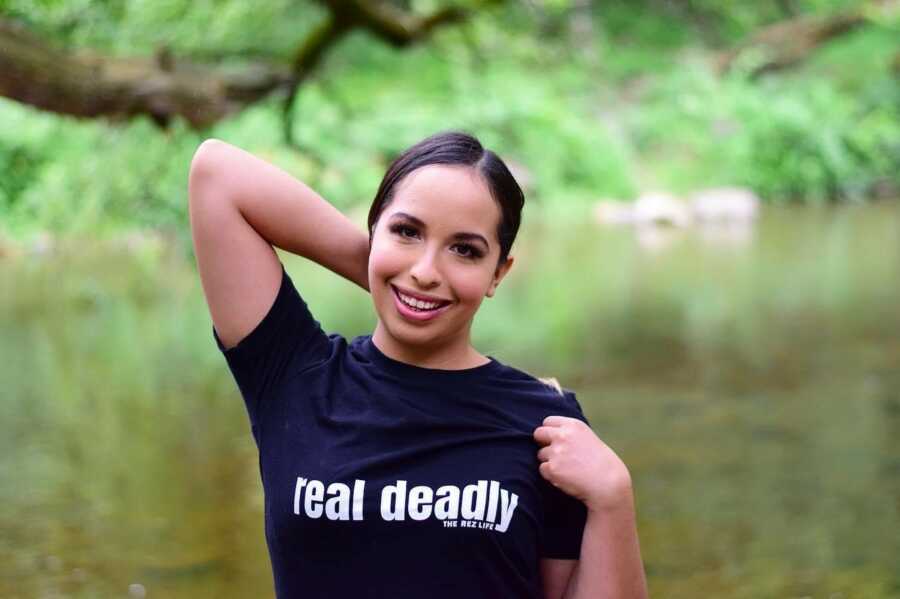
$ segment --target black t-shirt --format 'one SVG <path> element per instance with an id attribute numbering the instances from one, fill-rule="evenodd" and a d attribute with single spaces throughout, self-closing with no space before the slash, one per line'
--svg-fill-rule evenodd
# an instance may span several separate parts
<path id="1" fill-rule="evenodd" d="M 245 401 L 257 447 L 265 500 L 265 531 L 278 599 L 299 598 L 541 598 L 539 558 L 578 559 L 586 514 L 585 504 L 554 487 L 540 475 L 533 430 L 549 415 L 571 416 L 588 422 L 571 390 L 561 393 L 532 376 L 495 360 L 464 370 L 427 369 L 395 360 L 382 353 L 367 334 L 350 340 L 323 332 L 282 266 L 282 284 L 273 304 L 259 325 L 233 348 L 226 351 L 213 326 L 213 334 Z"/>

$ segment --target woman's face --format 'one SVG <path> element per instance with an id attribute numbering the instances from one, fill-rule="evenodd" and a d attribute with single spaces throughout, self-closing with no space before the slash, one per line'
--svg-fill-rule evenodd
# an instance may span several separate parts
<path id="1" fill-rule="evenodd" d="M 415 170 L 398 183 L 393 198 L 382 210 L 373 233 L 368 268 L 370 290 L 383 332 L 400 345 L 432 348 L 468 345 L 471 322 L 485 296 L 492 296 L 497 286 L 512 265 L 512 256 L 497 268 L 500 249 L 496 231 L 501 217 L 500 209 L 480 175 L 472 167 L 453 165 L 428 165 Z M 400 291 L 441 303 L 437 308 L 418 311 L 402 302 Z"/>

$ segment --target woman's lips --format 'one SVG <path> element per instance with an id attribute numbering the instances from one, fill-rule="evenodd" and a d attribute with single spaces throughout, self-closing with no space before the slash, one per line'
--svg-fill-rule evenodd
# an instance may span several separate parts
<path id="1" fill-rule="evenodd" d="M 452 304 L 452 302 L 429 311 L 416 311 L 405 304 L 400 298 L 397 289 L 391 285 L 396 307 L 399 313 L 407 319 L 419 322 L 431 320 L 438 316 L 449 308 Z"/>

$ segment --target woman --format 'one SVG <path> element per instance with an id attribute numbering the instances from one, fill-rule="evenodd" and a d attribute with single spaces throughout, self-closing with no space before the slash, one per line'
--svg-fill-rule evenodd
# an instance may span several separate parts
<path id="1" fill-rule="evenodd" d="M 630 476 L 620 459 L 592 432 L 572 391 L 556 389 L 473 348 L 470 342 L 471 323 L 484 297 L 491 297 L 514 263 L 509 251 L 517 233 L 524 197 L 502 160 L 465 132 L 444 132 L 418 142 L 390 165 L 370 210 L 367 235 L 306 185 L 257 157 L 218 140 L 205 141 L 193 156 L 189 184 L 191 226 L 200 276 L 213 322 L 213 333 L 245 401 L 258 451 L 265 498 L 265 528 L 277 597 L 581 598 L 644 597 L 646 590 L 637 537 Z M 272 246 L 309 258 L 370 292 L 379 319 L 373 334 L 349 339 L 322 331 L 285 270 Z"/>

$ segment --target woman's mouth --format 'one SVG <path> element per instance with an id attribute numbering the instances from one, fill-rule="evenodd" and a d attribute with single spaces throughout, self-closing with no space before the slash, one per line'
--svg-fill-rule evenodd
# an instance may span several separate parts
<path id="1" fill-rule="evenodd" d="M 441 314 L 452 305 L 452 302 L 425 302 L 404 295 L 399 292 L 397 288 L 391 285 L 395 301 L 396 308 L 401 315 L 408 319 L 420 322 L 430 320 Z"/>

